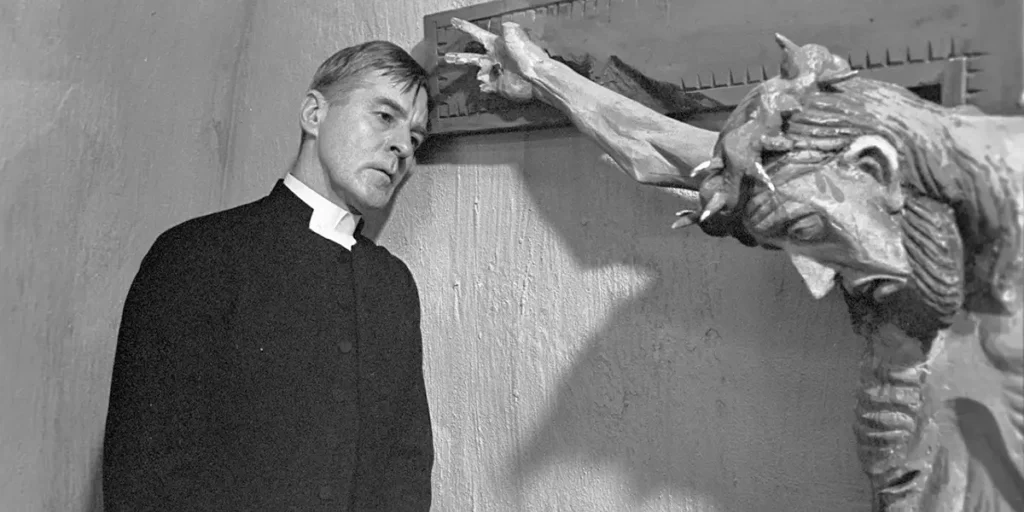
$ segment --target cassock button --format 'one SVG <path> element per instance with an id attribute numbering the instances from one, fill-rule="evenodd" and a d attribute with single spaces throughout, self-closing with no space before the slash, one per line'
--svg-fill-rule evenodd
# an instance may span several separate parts
<path id="1" fill-rule="evenodd" d="M 344 390 L 341 388 L 332 388 L 331 390 L 331 394 L 333 398 L 341 402 L 344 398 Z"/>
<path id="2" fill-rule="evenodd" d="M 325 500 L 330 500 L 333 496 L 333 489 L 329 486 L 325 485 L 320 487 L 318 494 L 320 499 Z"/>
<path id="3" fill-rule="evenodd" d="M 340 350 L 344 353 L 348 353 L 352 350 L 353 346 L 351 342 L 349 341 L 342 341 L 340 344 Z"/>

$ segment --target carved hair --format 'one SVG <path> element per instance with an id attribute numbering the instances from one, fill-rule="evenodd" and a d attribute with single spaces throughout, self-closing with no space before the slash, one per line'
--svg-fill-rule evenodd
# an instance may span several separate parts
<path id="1" fill-rule="evenodd" d="M 715 152 L 725 164 L 706 184 L 716 184 L 753 174 L 750 169 L 734 168 L 743 161 L 729 153 L 729 132 L 759 137 L 732 147 L 753 147 L 768 174 L 799 175 L 794 167 L 814 169 L 840 156 L 858 138 L 869 135 L 880 137 L 893 146 L 899 158 L 895 176 L 906 200 L 902 214 L 904 241 L 913 266 L 916 289 L 935 317 L 946 321 L 966 302 L 971 309 L 995 312 L 1005 311 L 1015 264 L 1012 255 L 1019 251 L 1021 235 L 1012 212 L 990 206 L 1008 203 L 999 193 L 999 170 L 981 159 L 986 157 L 962 151 L 949 132 L 953 111 L 923 99 L 898 85 L 852 76 L 847 67 L 818 45 L 791 48 L 779 43 L 785 49 L 784 74 L 760 85 L 744 99 L 726 123 Z M 748 234 L 734 231 L 740 223 L 726 218 L 711 223 L 711 229 L 728 226 L 739 239 L 749 238 Z M 750 187 L 737 187 L 740 196 L 751 193 Z M 745 198 L 738 196 L 731 204 L 743 205 Z M 1008 226 L 1014 231 L 1011 237 L 1000 231 Z M 735 208 L 725 216 L 733 217 L 743 208 Z M 714 190 L 701 192 L 705 198 L 714 194 Z M 757 123 L 759 131 L 744 129 Z"/>
<path id="2" fill-rule="evenodd" d="M 762 154 L 768 161 L 777 160 L 778 169 L 792 165 L 820 164 L 834 158 L 861 137 L 871 135 L 882 137 L 897 150 L 898 172 L 888 179 L 900 180 L 906 198 L 901 217 L 904 244 L 911 263 L 913 286 L 923 305 L 937 323 L 910 329 L 928 331 L 946 326 L 963 303 L 964 289 L 963 242 L 957 229 L 955 211 L 944 201 L 942 186 L 934 176 L 945 171 L 934 167 L 934 155 L 945 150 L 938 147 L 946 137 L 929 136 L 921 131 L 932 122 L 909 127 L 904 116 L 892 115 L 912 109 L 920 115 L 942 115 L 940 108 L 899 87 L 863 79 L 854 79 L 805 95 L 801 110 L 788 117 L 783 132 L 794 148 L 790 151 L 774 155 L 770 149 Z M 885 109 L 867 107 L 876 102 L 891 106 Z"/>

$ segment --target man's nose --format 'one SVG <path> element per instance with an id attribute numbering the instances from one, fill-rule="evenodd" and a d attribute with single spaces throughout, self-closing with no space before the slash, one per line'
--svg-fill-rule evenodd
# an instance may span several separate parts
<path id="1" fill-rule="evenodd" d="M 405 159 L 413 155 L 411 138 L 407 136 L 399 136 L 392 139 L 390 149 L 393 152 L 399 157 Z"/>

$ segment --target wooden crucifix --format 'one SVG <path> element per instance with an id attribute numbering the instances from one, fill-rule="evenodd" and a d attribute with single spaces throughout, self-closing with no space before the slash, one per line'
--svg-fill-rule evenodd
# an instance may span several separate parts
<path id="1" fill-rule="evenodd" d="M 425 28 L 435 74 L 433 130 L 446 134 L 573 124 L 605 151 L 610 161 L 640 183 L 681 191 L 698 205 L 678 213 L 675 227 L 697 225 L 708 235 L 733 237 L 745 245 L 786 251 L 816 298 L 838 289 L 846 301 L 855 330 L 867 340 L 854 423 L 859 456 L 874 491 L 874 511 L 1024 511 L 1024 119 L 1021 114 L 1023 9 L 1020 1 L 909 0 L 903 1 L 793 0 L 762 5 L 739 0 L 654 1 L 630 0 L 505 0 L 425 17 Z"/>
<path id="2" fill-rule="evenodd" d="M 479 92 L 474 70 L 443 65 L 438 58 L 448 52 L 479 51 L 478 43 L 450 25 L 453 16 L 497 33 L 503 21 L 512 21 L 523 27 L 544 50 L 590 80 L 661 113 L 711 130 L 716 128 L 752 87 L 778 74 L 780 65 L 772 35 L 778 31 L 794 41 L 817 43 L 844 57 L 863 76 L 898 84 L 942 105 L 974 104 L 988 113 L 1017 113 L 1024 73 L 1021 43 L 1024 23 L 1020 1 L 974 0 L 866 0 L 792 0 L 780 3 L 737 0 L 503 0 L 425 16 L 424 26 L 428 66 L 438 70 L 430 84 L 438 106 L 432 112 L 433 131 L 438 134 L 500 130 L 568 124 L 567 116 L 540 102 L 521 104 Z"/>

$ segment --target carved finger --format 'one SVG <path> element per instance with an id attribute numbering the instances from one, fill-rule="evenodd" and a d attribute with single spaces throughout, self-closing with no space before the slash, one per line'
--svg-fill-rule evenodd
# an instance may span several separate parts
<path id="1" fill-rule="evenodd" d="M 473 65 L 482 67 L 489 63 L 493 64 L 493 59 L 485 55 L 470 53 L 451 52 L 453 53 L 444 53 L 444 59 L 446 63 L 457 65 Z"/>
<path id="2" fill-rule="evenodd" d="M 676 214 L 678 215 L 682 214 L 679 219 L 674 222 L 671 227 L 673 229 L 677 229 L 689 226 L 695 224 L 697 220 L 696 216 L 696 212 L 691 210 L 684 210 Z"/>
<path id="3" fill-rule="evenodd" d="M 493 65 L 485 64 L 480 67 L 476 77 L 480 83 L 480 91 L 487 93 L 492 93 L 497 92 L 496 83 L 492 73 Z"/>
<path id="4" fill-rule="evenodd" d="M 699 222 L 703 223 L 706 220 L 712 215 L 719 212 L 725 205 L 728 200 L 724 192 L 716 192 L 709 201 L 699 218 Z"/>
<path id="5" fill-rule="evenodd" d="M 723 168 L 724 164 L 721 157 L 716 156 L 698 165 L 692 169 L 690 176 L 699 177 L 719 170 Z"/>
<path id="6" fill-rule="evenodd" d="M 770 135 L 766 134 L 761 137 L 760 143 L 765 150 L 777 151 L 781 152 L 791 150 L 795 147 L 796 143 L 792 140 L 780 135 Z M 846 143 L 845 139 L 841 140 L 842 144 Z M 818 142 L 816 139 L 815 141 L 816 145 Z"/>
<path id="7" fill-rule="evenodd" d="M 706 169 L 710 168 L 711 164 L 710 160 L 703 162 L 695 167 L 693 169 L 691 174 L 695 174 L 705 170 Z"/>
<path id="8" fill-rule="evenodd" d="M 521 42 L 529 39 L 522 27 L 516 22 L 507 21 L 502 23 L 502 34 L 506 41 L 512 41 Z"/>
<path id="9" fill-rule="evenodd" d="M 505 22 L 502 24 L 503 42 L 504 46 L 508 49 L 509 53 L 515 56 L 518 65 L 525 70 L 529 68 L 534 64 L 547 57 L 547 54 L 536 44 L 519 24 L 514 22 Z"/>
<path id="10" fill-rule="evenodd" d="M 498 36 L 471 23 L 461 19 L 453 17 L 451 20 L 452 26 L 461 31 L 466 33 L 482 44 L 489 53 L 494 50 L 494 43 L 498 38 Z"/>

